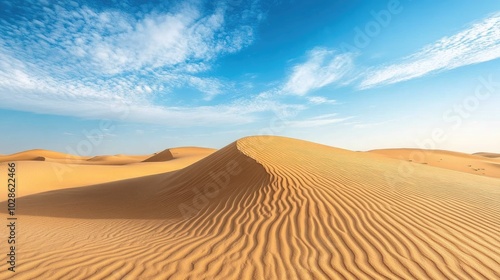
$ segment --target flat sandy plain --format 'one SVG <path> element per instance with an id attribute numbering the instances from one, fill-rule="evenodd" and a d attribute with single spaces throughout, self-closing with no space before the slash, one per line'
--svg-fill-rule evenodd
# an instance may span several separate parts
<path id="1" fill-rule="evenodd" d="M 218 150 L 191 147 L 169 149 L 152 155 L 138 156 L 121 155 L 90 157 L 70 156 L 50 151 L 34 150 L 0 157 L 1 200 L 6 200 L 7 162 L 17 163 L 17 260 L 15 273 L 8 271 L 4 260 L 1 266 L 0 279 L 500 279 L 500 155 L 490 153 L 468 154 L 433 150 L 395 149 L 355 152 L 288 138 L 276 137 L 246 137 Z M 7 228 L 0 230 L 2 249 L 6 251 Z M 7 221 L 6 202 L 0 203 L 1 220 Z"/>

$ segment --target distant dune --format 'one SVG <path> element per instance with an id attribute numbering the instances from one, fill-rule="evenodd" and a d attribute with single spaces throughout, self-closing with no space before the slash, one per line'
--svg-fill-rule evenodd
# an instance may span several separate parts
<path id="1" fill-rule="evenodd" d="M 500 158 L 500 154 L 493 153 L 479 152 L 481 153 L 477 153 L 473 154 L 475 155 L 491 158 Z"/>
<path id="2" fill-rule="evenodd" d="M 138 156 L 116 155 L 112 156 L 109 155 L 105 156 L 94 156 L 86 161 L 91 162 L 95 164 L 110 165 L 119 165 L 135 163 L 141 162 L 151 156 L 151 155 Z"/>
<path id="3" fill-rule="evenodd" d="M 68 188 L 24 196 L 18 200 L 22 235 L 18 246 L 21 266 L 13 278 L 11 272 L 0 270 L 0 279 L 499 279 L 500 275 L 500 184 L 494 164 L 490 166 L 487 158 L 435 150 L 420 162 L 409 162 L 407 158 L 413 150 L 392 150 L 365 152 L 355 152 L 283 137 L 246 137 L 215 152 L 207 150 L 205 156 L 174 171 L 75 188 Z M 139 168 L 167 164 L 190 157 L 191 150 L 170 148 L 173 158 L 164 162 L 148 162 L 126 165 L 120 167 Z M 110 166 L 83 166 L 108 175 Z M 0 211 L 5 219 L 6 202 L 1 202 Z M 19 188 L 31 188 L 21 180 Z M 20 162 L 19 172 L 29 167 Z M 484 172 L 469 170 L 467 164 Z M 40 165 L 48 162 L 28 162 Z"/>
<path id="4" fill-rule="evenodd" d="M 195 156 L 196 157 L 200 155 L 208 155 L 216 151 L 215 149 L 195 147 L 181 147 L 175 148 L 167 149 L 148 158 L 142 162 L 162 162 L 171 160 L 175 158 Z"/>
<path id="5" fill-rule="evenodd" d="M 83 160 L 87 159 L 87 157 L 83 157 L 79 156 L 66 154 L 58 152 L 46 150 L 38 149 L 34 149 L 32 150 L 25 151 L 9 155 L 0 155 L 0 162 L 28 160 L 37 160 L 37 158 L 42 158 L 60 159 Z"/>
<path id="6" fill-rule="evenodd" d="M 145 162 L 161 162 L 171 160 L 174 158 L 170 150 L 168 149 L 165 150 L 150 157 L 142 161 Z"/>
<path id="7" fill-rule="evenodd" d="M 475 154 L 473 155 L 455 152 L 436 150 L 401 149 L 387 149 L 383 150 L 374 150 L 369 152 L 380 154 L 389 157 L 418 164 L 423 164 L 472 174 L 500 178 L 500 161 L 492 160 L 491 157 L 486 157 Z"/>
<path id="8" fill-rule="evenodd" d="M 32 153 L 19 153 L 14 155 L 22 154 L 22 157 L 5 156 L 8 160 L 4 162 L 0 162 L 0 167 L 7 169 L 6 164 L 16 158 L 21 158 L 22 160 L 17 159 L 18 179 L 22 183 L 16 192 L 18 197 L 47 191 L 77 187 L 120 180 L 168 172 L 181 169 L 209 155 L 213 150 L 200 148 L 199 150 L 193 149 L 183 153 L 184 148 L 172 148 L 176 151 L 176 159 L 168 162 L 159 162 L 142 163 L 140 162 L 152 155 L 136 156 L 119 155 L 113 156 L 97 156 L 89 158 L 81 158 L 65 159 L 65 154 L 54 152 L 59 156 L 54 158 L 29 156 L 24 155 Z M 36 154 L 54 155 L 51 153 L 41 153 L 37 152 Z"/>

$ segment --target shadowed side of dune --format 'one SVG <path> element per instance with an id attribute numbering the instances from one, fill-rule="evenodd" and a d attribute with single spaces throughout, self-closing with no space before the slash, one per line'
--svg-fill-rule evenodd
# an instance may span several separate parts
<path id="1" fill-rule="evenodd" d="M 170 160 L 174 159 L 174 158 L 170 149 L 167 149 L 154 155 L 144 160 L 143 162 L 161 162 Z"/>
<path id="2" fill-rule="evenodd" d="M 232 196 L 238 194 L 241 189 L 252 190 L 266 183 L 268 176 L 262 166 L 238 150 L 235 142 L 182 170 L 161 174 L 90 186 L 52 191 L 19 198 L 18 203 L 19 209 L 18 214 L 23 215 L 43 216 L 73 218 L 89 218 L 106 219 L 110 218 L 131 219 L 169 219 L 190 218 L 212 204 L 218 204 Z M 4 201 L 0 205 L 1 212 L 5 214 L 6 205 Z"/>

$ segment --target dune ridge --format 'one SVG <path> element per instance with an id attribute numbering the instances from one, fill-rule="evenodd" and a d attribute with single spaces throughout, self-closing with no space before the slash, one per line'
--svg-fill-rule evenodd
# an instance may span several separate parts
<path id="1" fill-rule="evenodd" d="M 282 137 L 247 137 L 239 140 L 181 170 L 157 175 L 85 187 L 42 193 L 21 198 L 25 236 L 22 240 L 23 268 L 15 277 L 21 279 L 137 279 L 436 279 L 498 279 L 500 263 L 500 191 L 498 179 L 415 163 L 412 175 L 393 180 L 400 174 L 400 160 L 373 153 L 359 153 Z M 3 270 L 0 277 L 8 276 Z"/>
<path id="2" fill-rule="evenodd" d="M 150 157 L 142 161 L 145 162 L 157 162 L 166 161 L 170 160 L 174 158 L 170 150 L 171 149 L 167 149 Z"/>
<path id="3" fill-rule="evenodd" d="M 196 199 L 201 193 L 216 197 L 215 201 L 226 199 L 234 193 L 238 195 L 242 188 L 251 189 L 258 188 L 258 182 L 268 174 L 256 162 L 239 151 L 234 142 L 212 155 L 176 172 L 171 172 L 95 185 L 54 191 L 27 196 L 22 198 L 24 214 L 29 215 L 71 218 L 91 218 L 106 219 L 110 218 L 149 219 L 184 218 L 178 205 L 186 205 L 186 211 L 198 212 L 199 208 Z M 67 210 L 67 204 L 60 201 L 73 203 L 79 206 Z M 238 172 L 244 169 L 249 172 L 243 175 Z M 140 207 L 142 211 L 136 211 L 135 207 Z M 209 170 L 209 172 L 199 172 L 203 170 Z M 241 187 L 231 187 L 235 184 Z M 224 186 L 224 191 L 219 190 Z M 114 203 L 105 203 L 110 201 Z"/>

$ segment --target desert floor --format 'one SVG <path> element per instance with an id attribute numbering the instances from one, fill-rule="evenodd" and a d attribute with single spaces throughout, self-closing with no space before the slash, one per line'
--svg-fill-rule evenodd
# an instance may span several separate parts
<path id="1" fill-rule="evenodd" d="M 80 157 L 42 150 L 33 150 L 0 157 L 0 218 L 7 222 L 7 162 L 16 162 L 17 206 L 16 273 L 8 271 L 4 260 L 1 265 L 0 279 L 500 279 L 500 155 L 491 153 L 465 154 L 436 150 L 394 149 L 355 152 L 288 138 L 260 136 L 243 138 L 219 150 L 190 147 L 169 149 L 156 154 L 140 156 L 116 155 L 112 156 Z M 4 225 L 0 232 L 3 254 L 7 253 L 7 229 Z"/>

